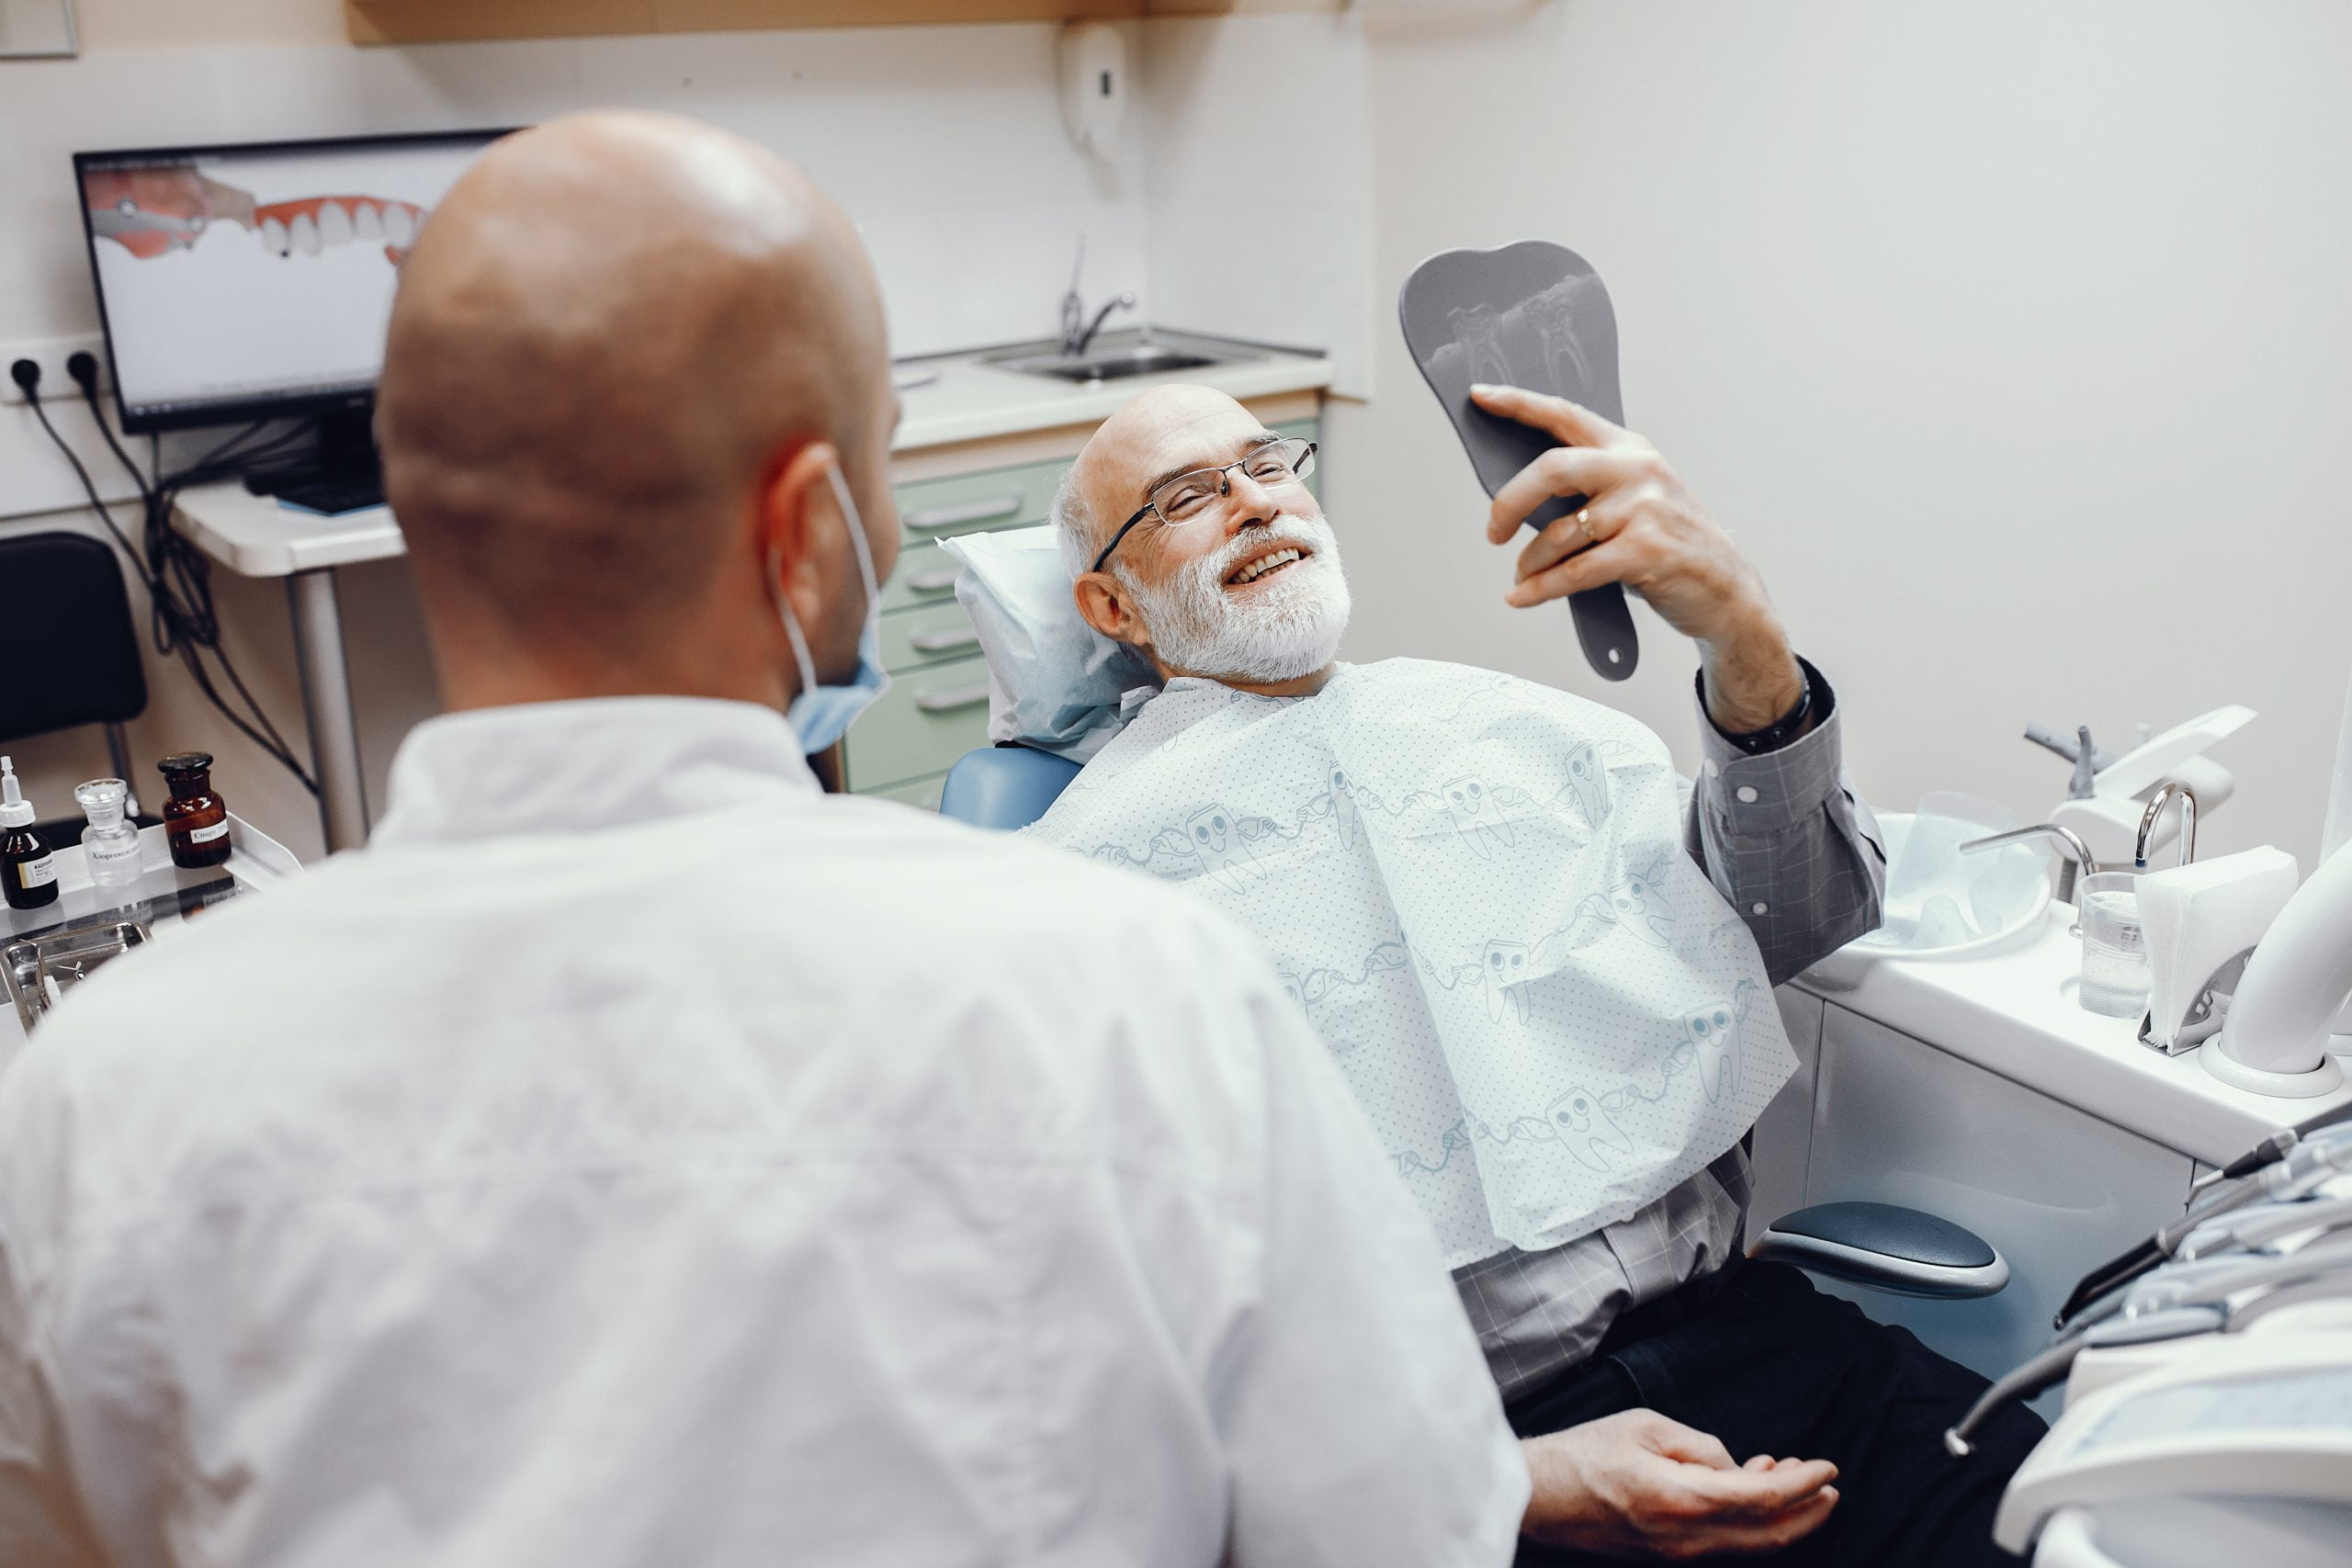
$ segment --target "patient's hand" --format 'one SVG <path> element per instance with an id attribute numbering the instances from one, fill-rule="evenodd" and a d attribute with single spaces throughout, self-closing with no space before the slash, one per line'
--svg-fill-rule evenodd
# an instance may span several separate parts
<path id="1" fill-rule="evenodd" d="M 1718 1439 L 1645 1409 L 1634 1409 L 1521 1443 L 1534 1487 L 1521 1531 L 1538 1541 L 1611 1555 L 1679 1559 L 1722 1553 L 1752 1554 L 1776 1551 L 1816 1529 L 1837 1505 L 1836 1467 L 1829 1462 L 1758 1456 L 1739 1466 Z"/>
<path id="2" fill-rule="evenodd" d="M 1505 544 L 1535 509 L 1555 497 L 1585 495 L 1586 506 L 1548 525 L 1521 550 L 1508 603 L 1522 608 L 1615 581 L 1635 591 L 1672 626 L 1699 642 L 1706 671 L 1709 706 L 1717 723 L 1735 733 L 1761 729 L 1786 715 L 1804 693 L 1804 679 L 1757 570 L 1650 442 L 1566 400 L 1511 388 L 1474 388 L 1474 400 L 1485 411 L 1542 430 L 1566 445 L 1540 455 L 1493 497 L 1487 530 L 1491 543 Z"/>

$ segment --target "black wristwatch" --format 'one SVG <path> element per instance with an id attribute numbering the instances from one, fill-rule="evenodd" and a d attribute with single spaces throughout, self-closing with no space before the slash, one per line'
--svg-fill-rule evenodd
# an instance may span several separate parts
<path id="1" fill-rule="evenodd" d="M 1761 729 L 1747 732 L 1731 732 L 1716 723 L 1706 703 L 1703 670 L 1694 677 L 1701 709 L 1718 734 L 1729 743 L 1750 755 L 1760 755 L 1783 748 L 1803 735 L 1814 714 L 1815 686 L 1822 680 L 1811 664 L 1799 656 L 1798 661 L 1804 684 L 1799 698 L 1791 709 L 1772 724 Z"/>

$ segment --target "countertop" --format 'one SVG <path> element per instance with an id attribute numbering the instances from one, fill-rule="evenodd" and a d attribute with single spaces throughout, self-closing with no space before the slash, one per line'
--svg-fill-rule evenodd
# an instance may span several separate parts
<path id="1" fill-rule="evenodd" d="M 1797 977 L 1796 987 L 2094 1116 L 2211 1165 L 2227 1163 L 2272 1131 L 2352 1100 L 2352 1081 L 2320 1098 L 2281 1099 L 2256 1094 L 2220 1082 L 2199 1059 L 2210 1044 L 2170 1056 L 2137 1040 L 2138 1019 L 2109 1018 L 2083 1010 L 2066 983 L 2079 975 L 2080 943 L 2070 932 L 2072 908 L 2053 901 L 2036 927 L 1997 953 L 1951 961 L 1868 956 L 1844 950 Z"/>
<path id="2" fill-rule="evenodd" d="M 1002 349 L 899 361 L 895 368 L 899 378 L 936 374 L 937 380 L 902 390 L 902 419 L 892 446 L 895 453 L 1016 433 L 1097 423 L 1114 412 L 1139 390 L 1161 383 L 1188 382 L 1209 386 L 1240 400 L 1328 387 L 1331 378 L 1329 361 L 1322 356 L 1190 333 L 1153 333 L 1153 341 L 1211 343 L 1251 356 L 1230 363 L 1108 382 L 1069 383 L 995 367 L 984 361 Z M 1104 345 L 1136 341 L 1138 333 L 1125 333 L 1102 336 Z"/>
<path id="3" fill-rule="evenodd" d="M 1153 333 L 1155 342 L 1210 342 L 1247 355 L 1224 364 L 1107 382 L 1072 383 L 999 368 L 983 361 L 1007 350 L 991 349 L 898 361 L 896 378 L 933 378 L 901 390 L 902 418 L 892 445 L 894 456 L 989 438 L 1098 423 L 1143 389 L 1168 382 L 1193 381 L 1247 399 L 1325 388 L 1330 381 L 1329 361 L 1318 355 L 1189 333 Z M 253 496 L 234 480 L 188 489 L 175 502 L 175 522 L 205 552 L 243 576 L 266 578 L 401 556 L 405 544 L 389 507 L 375 507 L 327 517 L 284 508 L 272 498 Z M 1133 331 L 1102 336 L 1104 344 L 1136 341 Z"/>

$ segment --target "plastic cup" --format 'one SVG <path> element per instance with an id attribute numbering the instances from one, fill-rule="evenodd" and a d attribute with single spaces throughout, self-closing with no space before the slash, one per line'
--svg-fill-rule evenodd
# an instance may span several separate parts
<path id="1" fill-rule="evenodd" d="M 2107 1016 L 2133 1017 L 2145 1011 L 2151 982 L 2136 894 L 2136 873 L 2103 872 L 2083 878 L 2079 887 L 2079 909 L 2083 948 L 2079 1000 L 2086 1010 Z"/>

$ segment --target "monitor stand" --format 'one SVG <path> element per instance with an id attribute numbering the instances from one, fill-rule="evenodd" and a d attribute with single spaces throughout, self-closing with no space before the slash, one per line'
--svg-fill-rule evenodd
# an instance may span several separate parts
<path id="1" fill-rule="evenodd" d="M 300 457 L 247 474 L 243 482 L 250 494 L 272 496 L 315 510 L 333 512 L 381 503 L 380 469 L 373 440 L 370 411 L 337 411 L 317 418 L 318 440 L 315 448 Z"/>

